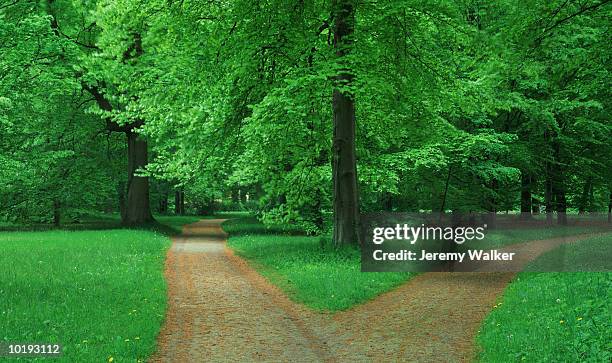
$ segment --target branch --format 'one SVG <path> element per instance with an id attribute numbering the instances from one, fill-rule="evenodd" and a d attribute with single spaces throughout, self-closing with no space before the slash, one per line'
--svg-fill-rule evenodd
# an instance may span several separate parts
<path id="1" fill-rule="evenodd" d="M 580 10 L 557 21 L 548 27 L 544 29 L 544 30 L 535 40 L 535 44 L 539 44 L 540 41 L 550 32 L 557 27 L 570 20 L 575 17 L 579 16 L 588 11 L 594 10 L 610 2 L 612 0 L 605 0 L 598 3 L 585 7 L 581 7 Z M 559 12 L 555 11 L 555 16 Z"/>
<path id="2" fill-rule="evenodd" d="M 15 0 L 11 3 L 10 3 L 0 6 L 0 10 L 4 9 L 17 4 L 20 0 Z"/>
<path id="3" fill-rule="evenodd" d="M 111 102 L 102 94 L 97 86 L 91 86 L 82 82 L 82 87 L 90 93 L 94 98 L 99 107 L 104 111 L 111 112 L 113 109 Z M 119 132 L 123 132 L 127 133 L 133 131 L 131 130 L 137 126 L 130 124 L 120 125 L 116 122 L 110 119 L 110 117 L 105 117 L 106 125 L 106 129 L 109 131 Z"/>
<path id="4" fill-rule="evenodd" d="M 57 18 L 54 13 L 50 8 L 54 0 L 48 0 L 48 9 L 47 13 L 51 18 L 51 22 L 50 26 L 54 33 L 59 37 L 59 36 L 63 37 L 80 46 L 91 49 L 100 50 L 97 46 L 81 42 L 77 39 L 72 38 L 66 34 L 61 31 Z"/>

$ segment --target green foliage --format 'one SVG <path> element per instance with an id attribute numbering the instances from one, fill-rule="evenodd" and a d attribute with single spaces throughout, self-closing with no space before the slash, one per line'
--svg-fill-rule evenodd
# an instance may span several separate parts
<path id="1" fill-rule="evenodd" d="M 315 234 L 330 230 L 331 202 L 332 77 L 341 69 L 349 69 L 355 78 L 351 90 L 356 100 L 358 172 L 363 211 L 386 209 L 408 211 L 450 209 L 477 211 L 517 209 L 520 176 L 533 175 L 531 193 L 542 201 L 547 180 L 553 182 L 571 208 L 599 210 L 605 206 L 609 187 L 612 125 L 608 121 L 609 49 L 606 38 L 610 7 L 597 2 L 529 1 L 525 7 L 502 1 L 491 4 L 480 1 L 440 2 L 423 1 L 359 2 L 351 57 L 335 58 L 329 3 L 318 1 L 291 3 L 279 0 L 200 3 L 192 0 L 177 2 L 132 0 L 85 2 L 58 0 L 51 2 L 20 2 L 0 9 L 0 38 L 2 46 L 0 97 L 0 182 L 9 187 L 0 192 L 4 215 L 12 219 L 50 221 L 54 204 L 72 219 L 84 209 L 115 210 L 126 181 L 123 136 L 107 136 L 109 122 L 118 127 L 132 124 L 149 141 L 151 161 L 140 173 L 156 177 L 155 204 L 176 187 L 185 191 L 192 211 L 208 212 L 239 190 L 266 223 L 294 223 Z M 108 101 L 111 109 L 102 108 L 91 88 Z"/>

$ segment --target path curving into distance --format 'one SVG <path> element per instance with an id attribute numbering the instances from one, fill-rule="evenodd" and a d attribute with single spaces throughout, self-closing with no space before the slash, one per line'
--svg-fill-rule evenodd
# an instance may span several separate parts
<path id="1" fill-rule="evenodd" d="M 255 271 L 242 259 L 234 255 L 225 245 L 227 235 L 221 228 L 222 219 L 200 221 L 183 227 L 183 234 L 174 238 L 166 260 L 166 277 L 168 285 L 168 307 L 166 319 L 158 338 L 158 350 L 151 359 L 152 362 L 223 362 L 227 361 L 308 362 L 359 362 L 364 361 L 459 362 L 470 361 L 474 356 L 474 340 L 481 323 L 514 275 L 510 272 L 504 273 L 477 272 L 465 273 L 423 273 L 399 287 L 352 309 L 334 314 L 317 313 L 290 301 L 283 293 Z M 546 240 L 546 250 L 564 242 L 560 240 Z"/>

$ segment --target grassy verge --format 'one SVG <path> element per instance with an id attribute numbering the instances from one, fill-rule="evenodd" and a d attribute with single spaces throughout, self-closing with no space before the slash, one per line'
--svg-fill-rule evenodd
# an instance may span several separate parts
<path id="1" fill-rule="evenodd" d="M 482 248 L 495 248 L 523 242 L 538 240 L 542 240 L 560 237 L 572 236 L 591 233 L 598 233 L 607 230 L 601 227 L 587 227 L 565 226 L 555 226 L 548 228 L 530 228 L 500 229 L 492 230 L 487 233 L 485 239 L 481 241 L 475 240 L 465 243 L 462 247 L 467 249 Z"/>
<path id="2" fill-rule="evenodd" d="M 169 238 L 161 233 L 148 230 L 107 229 L 87 231 L 56 230 L 33 232 L 0 232 L 0 282 L 0 342 L 42 342 L 64 344 L 64 355 L 59 361 L 74 362 L 106 361 L 111 357 L 116 361 L 144 361 L 155 349 L 156 337 L 162 323 L 166 306 L 166 285 L 163 276 L 163 265 L 166 251 L 170 244 Z M 197 220 L 193 217 L 161 217 L 160 221 L 169 225 L 154 225 L 155 229 L 170 233 L 178 231 L 180 225 Z"/>
<path id="3" fill-rule="evenodd" d="M 522 272 L 506 290 L 502 299 L 483 323 L 478 341 L 482 349 L 480 360 L 484 362 L 519 361 L 581 361 L 606 362 L 612 360 L 612 314 L 609 301 L 612 291 L 612 273 L 606 272 L 542 273 Z M 568 246 L 563 251 L 557 250 L 549 252 L 530 264 L 528 268 L 537 270 L 549 265 L 552 260 L 563 257 L 567 263 L 572 263 L 578 266 L 593 266 L 593 262 L 585 260 L 584 256 L 592 255 L 585 251 L 596 247 L 609 249 L 612 233 Z"/>
<path id="4" fill-rule="evenodd" d="M 153 226 L 153 229 L 162 232 L 166 234 L 180 234 L 182 230 L 182 226 L 187 224 L 194 223 L 204 218 L 205 217 L 187 216 L 154 216 L 159 226 Z"/>
<path id="5" fill-rule="evenodd" d="M 322 244 L 319 237 L 300 236 L 297 229 L 290 227 L 279 227 L 267 228 L 252 218 L 243 218 L 225 222 L 222 227 L 231 235 L 227 244 L 241 256 L 252 262 L 254 267 L 271 282 L 286 292 L 289 297 L 316 310 L 333 312 L 346 309 L 370 299 L 406 281 L 412 275 L 408 273 L 360 273 L 360 255 L 358 251 L 351 248 L 336 250 Z"/>

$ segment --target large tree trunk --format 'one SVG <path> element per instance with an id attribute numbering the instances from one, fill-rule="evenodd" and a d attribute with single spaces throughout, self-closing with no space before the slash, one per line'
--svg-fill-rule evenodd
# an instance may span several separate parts
<path id="1" fill-rule="evenodd" d="M 531 177 L 527 172 L 522 171 L 521 174 L 521 219 L 531 219 L 532 215 L 532 201 L 531 186 L 532 182 Z"/>
<path id="2" fill-rule="evenodd" d="M 355 9 L 353 0 L 332 0 L 332 17 L 334 21 L 334 46 L 339 63 L 342 64 L 342 68 L 334 79 L 333 102 L 333 149 L 332 164 L 333 186 L 333 207 L 334 211 L 333 224 L 333 241 L 336 246 L 351 244 L 359 244 L 358 226 L 359 222 L 359 205 L 358 184 L 356 164 L 355 135 L 356 122 L 354 96 L 350 89 L 353 78 L 348 62 L 347 56 L 350 52 L 355 23 Z"/>
<path id="3" fill-rule="evenodd" d="M 131 226 L 144 224 L 153 221 L 153 217 L 151 211 L 149 201 L 149 178 L 135 175 L 138 170 L 145 167 L 148 161 L 148 157 L 147 142 L 138 136 L 135 132 L 127 131 L 128 151 L 128 172 L 127 201 L 125 218 L 123 224 Z"/>

